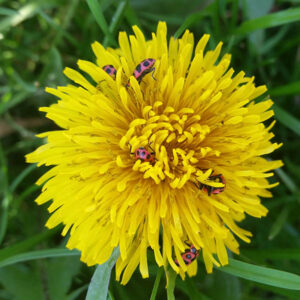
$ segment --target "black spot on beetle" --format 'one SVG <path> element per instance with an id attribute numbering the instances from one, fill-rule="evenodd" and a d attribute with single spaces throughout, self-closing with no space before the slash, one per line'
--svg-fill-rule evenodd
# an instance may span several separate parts
<path id="1" fill-rule="evenodd" d="M 141 72 L 141 64 L 139 64 L 136 68 L 137 71 L 140 72 Z"/>
<path id="2" fill-rule="evenodd" d="M 151 158 L 150 157 L 149 153 L 147 156 L 147 159 Z"/>
<path id="3" fill-rule="evenodd" d="M 143 64 L 146 68 L 149 64 L 149 63 L 147 60 L 143 62 Z"/>

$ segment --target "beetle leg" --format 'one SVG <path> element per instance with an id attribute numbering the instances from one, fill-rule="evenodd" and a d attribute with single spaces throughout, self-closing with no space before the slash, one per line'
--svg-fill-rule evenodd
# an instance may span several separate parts
<path id="1" fill-rule="evenodd" d="M 197 187 L 195 188 L 200 189 L 198 185 L 197 186 L 197 182 L 196 184 L 193 180 L 192 183 Z"/>
<path id="2" fill-rule="evenodd" d="M 130 147 L 130 154 L 136 154 L 133 152 L 131 152 L 132 148 L 131 144 L 128 142 L 128 143 Z"/>
<path id="3" fill-rule="evenodd" d="M 154 70 L 155 72 L 155 67 L 154 67 L 149 71 L 152 72 L 152 77 L 154 80 L 158 80 L 153 76 Z"/>
<path id="4" fill-rule="evenodd" d="M 187 242 L 189 242 L 190 241 L 186 240 L 183 242 L 189 247 L 191 247 L 191 244 Z"/>
<path id="5" fill-rule="evenodd" d="M 211 189 L 213 189 L 210 185 L 208 188 L 208 196 L 210 196 L 213 190 Z"/>
<path id="6" fill-rule="evenodd" d="M 151 155 L 154 154 L 155 154 L 155 152 L 153 148 L 151 147 L 152 141 L 151 141 L 148 146 L 152 151 Z"/>

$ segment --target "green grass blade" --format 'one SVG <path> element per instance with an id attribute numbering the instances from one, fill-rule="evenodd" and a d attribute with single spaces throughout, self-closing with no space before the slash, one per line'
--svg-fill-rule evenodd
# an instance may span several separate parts
<path id="1" fill-rule="evenodd" d="M 51 258 L 67 256 L 79 256 L 80 254 L 81 253 L 76 250 L 71 251 L 67 249 L 47 249 L 45 250 L 41 250 L 23 253 L 22 254 L 18 254 L 14 256 L 7 258 L 0 262 L 0 268 L 18 263 L 23 262 L 40 259 L 47 258 Z"/>
<path id="2" fill-rule="evenodd" d="M 184 32 L 187 29 L 192 25 L 195 23 L 199 22 L 205 17 L 211 16 L 212 14 L 211 10 L 213 6 L 211 5 L 209 6 L 200 12 L 199 12 L 192 14 L 188 17 L 186 19 L 174 34 L 174 38 L 179 38 Z"/>
<path id="3" fill-rule="evenodd" d="M 21 242 L 17 243 L 13 245 L 0 250 L 0 262 L 9 258 L 17 254 L 27 251 L 31 249 L 36 245 L 48 239 L 59 232 L 63 228 L 59 226 L 50 230 L 47 230 L 39 234 L 33 236 Z"/>
<path id="4" fill-rule="evenodd" d="M 151 295 L 150 300 L 155 300 L 156 298 L 156 294 L 157 296 L 158 289 L 160 282 L 163 272 L 163 268 L 159 268 L 158 270 L 154 284 Z"/>
<path id="5" fill-rule="evenodd" d="M 281 43 L 285 35 L 289 32 L 290 28 L 291 27 L 287 25 L 280 28 L 277 33 L 270 38 L 265 41 L 259 50 L 260 54 L 266 54 L 274 49 L 276 52 L 275 46 L 276 46 L 280 43 Z"/>
<path id="6" fill-rule="evenodd" d="M 89 284 L 86 284 L 81 287 L 71 292 L 66 298 L 66 300 L 74 300 L 79 299 L 79 295 L 83 293 L 86 289 L 87 291 L 88 285 Z"/>
<path id="7" fill-rule="evenodd" d="M 235 34 L 240 34 L 244 35 L 259 29 L 269 28 L 289 23 L 296 22 L 300 20 L 300 7 L 296 8 L 293 8 L 277 12 L 258 18 L 247 21 L 246 21 L 240 25 L 237 29 L 232 32 Z"/>
<path id="8" fill-rule="evenodd" d="M 2 102 L 0 104 L 0 116 L 10 109 L 11 108 L 19 104 L 26 99 L 31 94 L 26 91 L 20 91 L 20 92 L 15 94 L 13 98 L 8 101 Z"/>
<path id="9" fill-rule="evenodd" d="M 13 14 L 3 19 L 0 23 L 0 32 L 2 32 L 8 29 L 16 26 L 21 23 L 25 20 L 35 15 L 38 9 L 38 3 L 29 3 L 18 10 Z"/>
<path id="10" fill-rule="evenodd" d="M 99 0 L 86 0 L 87 3 L 96 21 L 100 28 L 103 32 L 105 36 L 108 40 L 108 42 L 115 42 L 113 38 L 110 33 L 109 28 L 103 13 L 102 10 L 101 6 L 98 1 Z"/>
<path id="11" fill-rule="evenodd" d="M 281 169 L 276 169 L 275 171 L 278 176 L 279 176 L 281 180 L 285 185 L 290 192 L 295 193 L 296 193 L 297 189 L 298 189 L 296 184 L 290 176 L 285 172 Z"/>
<path id="12" fill-rule="evenodd" d="M 121 21 L 124 15 L 127 3 L 127 1 L 124 1 L 120 2 L 112 19 L 112 21 L 109 27 L 109 35 L 106 35 L 106 36 L 103 43 L 104 46 L 108 45 L 109 41 L 109 37 L 114 37 L 118 28 L 119 24 Z"/>
<path id="13" fill-rule="evenodd" d="M 274 104 L 272 108 L 274 110 L 276 118 L 277 118 L 279 122 L 280 122 L 287 127 L 299 135 L 300 135 L 300 121 L 280 107 L 278 105 Z"/>
<path id="14" fill-rule="evenodd" d="M 289 212 L 289 207 L 286 206 L 280 213 L 273 224 L 270 230 L 270 232 L 268 238 L 270 240 L 272 240 L 279 234 L 288 218 Z"/>
<path id="15" fill-rule="evenodd" d="M 219 270 L 235 276 L 243 278 L 248 280 L 286 289 L 296 290 L 300 290 L 300 276 L 298 275 L 274 269 L 258 266 L 246 263 L 233 259 L 229 258 L 229 265 L 217 269 Z"/>
<path id="16" fill-rule="evenodd" d="M 107 23 L 103 14 L 102 9 L 98 1 L 96 0 L 86 0 L 89 7 L 96 21 L 101 29 L 105 35 L 109 35 L 109 31 Z"/>
<path id="17" fill-rule="evenodd" d="M 17 187 L 27 175 L 29 175 L 32 171 L 36 169 L 36 165 L 34 164 L 28 166 L 14 179 L 9 188 L 12 193 L 14 192 Z"/>
<path id="18" fill-rule="evenodd" d="M 187 276 L 187 277 L 184 282 L 185 291 L 184 291 L 188 296 L 190 300 L 213 300 L 213 298 L 211 296 L 209 297 L 202 293 L 202 291 L 199 291 L 197 284 L 197 279 L 196 281 L 194 277 L 191 278 Z M 177 288 L 178 284 L 179 281 L 176 282 L 176 286 Z M 229 299 L 232 300 L 236 300 L 233 298 Z M 221 298 L 223 299 L 221 300 L 227 300 L 225 299 Z"/>
<path id="19" fill-rule="evenodd" d="M 68 1 L 69 4 L 65 15 L 63 21 L 63 22 L 60 27 L 59 25 L 58 31 L 54 39 L 52 47 L 53 46 L 59 44 L 60 41 L 64 35 L 64 31 L 68 28 L 72 20 L 75 13 L 76 13 L 76 9 L 80 1 L 78 0 L 71 0 L 73 1 Z"/>
<path id="20" fill-rule="evenodd" d="M 105 300 L 107 299 L 108 289 L 110 279 L 111 271 L 117 260 L 119 256 L 119 248 L 115 248 L 109 260 L 103 264 L 102 265 L 98 265 L 91 280 L 86 298 L 86 300 Z"/>
<path id="21" fill-rule="evenodd" d="M 70 42 L 76 47 L 79 47 L 79 45 L 76 39 L 63 28 L 59 25 L 50 17 L 41 9 L 38 10 L 38 15 L 44 20 L 54 29 L 57 31 L 58 31 Z"/>
<path id="22" fill-rule="evenodd" d="M 131 6 L 130 2 L 129 1 L 126 7 L 125 13 L 125 17 L 127 21 L 131 26 L 136 25 L 141 28 L 140 22 L 138 17 L 137 17 L 136 13 Z"/>
<path id="23" fill-rule="evenodd" d="M 127 3 L 127 1 L 123 1 L 119 3 L 115 13 L 112 19 L 112 21 L 109 27 L 109 30 L 111 34 L 112 35 L 116 34 L 116 32 L 118 28 L 120 22 L 124 15 Z"/>
<path id="24" fill-rule="evenodd" d="M 271 96 L 278 96 L 295 95 L 300 94 L 300 81 L 296 81 L 296 82 L 289 83 L 289 84 L 273 88 L 269 92 Z"/>
<path id="25" fill-rule="evenodd" d="M 10 203 L 12 199 L 12 196 L 9 190 L 8 167 L 2 144 L 0 142 L 0 179 L 2 179 L 1 187 L 3 190 L 3 197 L 1 203 L 0 210 L 1 208 L 0 227 L 0 244 L 2 243 L 5 237 L 7 229 L 8 217 L 8 210 Z M 1 192 L 0 195 L 1 197 Z"/>
<path id="26" fill-rule="evenodd" d="M 30 186 L 23 191 L 19 196 L 14 199 L 14 203 L 17 208 L 23 200 L 30 195 L 35 192 L 41 189 L 41 187 L 37 185 L 32 185 Z"/>

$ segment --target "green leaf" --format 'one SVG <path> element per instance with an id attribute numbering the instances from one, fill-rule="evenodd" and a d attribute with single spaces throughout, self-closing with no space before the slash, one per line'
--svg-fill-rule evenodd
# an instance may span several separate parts
<path id="1" fill-rule="evenodd" d="M 270 90 L 269 92 L 271 96 L 278 96 L 295 95 L 300 94 L 300 81 L 296 81 L 288 84 L 276 87 Z"/>
<path id="2" fill-rule="evenodd" d="M 252 281 L 281 288 L 295 290 L 300 290 L 300 276 L 298 275 L 270 268 L 263 267 L 250 264 L 246 263 L 233 259 L 229 258 L 229 264 L 226 266 L 217 269 L 221 271 L 239 277 Z"/>
<path id="3" fill-rule="evenodd" d="M 102 265 L 98 265 L 91 280 L 86 298 L 86 300 L 105 300 L 107 299 L 108 289 L 110 279 L 111 271 L 117 260 L 120 254 L 119 253 L 119 248 L 115 248 L 109 260 L 103 264 Z"/>
<path id="4" fill-rule="evenodd" d="M 235 34 L 240 34 L 244 35 L 256 30 L 265 28 L 269 28 L 289 23 L 296 22 L 300 20 L 300 8 L 292 8 L 290 9 L 289 9 L 273 13 L 270 14 L 265 16 L 246 21 L 240 25 L 237 29 L 232 32 Z"/>
<path id="5" fill-rule="evenodd" d="M 42 264 L 18 265 L 8 266 L 4 268 L 0 269 L 0 281 L 3 285 L 15 298 L 10 297 L 9 299 L 26 300 L 38 300 L 42 299 L 57 300 L 68 300 L 72 299 L 66 294 L 70 288 L 74 275 L 78 273 L 80 265 L 80 260 L 76 257 L 66 257 L 62 258 L 57 258 L 46 261 Z"/>
<path id="6" fill-rule="evenodd" d="M 68 256 L 79 256 L 80 254 L 81 253 L 76 250 L 72 250 L 72 251 L 65 249 L 48 249 L 44 250 L 41 250 L 23 253 L 22 254 L 18 254 L 3 260 L 0 263 L 0 268 L 10 265 L 22 262 L 40 259 L 47 258 L 59 257 Z"/>
<path id="7" fill-rule="evenodd" d="M 258 18 L 264 16 L 269 12 L 272 7 L 274 3 L 274 0 L 263 0 L 265 1 L 257 0 L 245 0 L 245 5 L 246 7 L 245 12 L 247 15 L 249 19 L 253 19 Z"/>
<path id="8" fill-rule="evenodd" d="M 212 299 L 233 300 L 237 300 L 241 299 L 241 286 L 240 281 L 237 277 L 231 276 L 225 273 L 221 272 L 215 272 L 214 276 L 213 277 L 213 285 L 211 295 Z"/>
<path id="9" fill-rule="evenodd" d="M 289 290 L 273 287 L 265 285 L 257 284 L 257 287 L 264 290 L 271 292 L 274 296 L 275 293 L 277 297 L 278 296 L 280 295 L 284 296 L 284 298 L 280 297 L 275 298 L 279 300 L 284 299 L 299 300 L 300 298 L 300 291 Z"/>
<path id="10" fill-rule="evenodd" d="M 279 122 L 280 122 L 293 131 L 299 135 L 300 135 L 300 121 L 296 118 L 277 105 L 275 104 L 274 103 L 272 109 L 274 110 L 276 118 L 277 118 Z"/>
<path id="11" fill-rule="evenodd" d="M 10 266 L 0 270 L 0 282 L 3 287 L 11 294 L 9 299 L 20 300 L 38 300 L 45 299 L 43 289 L 42 279 L 41 274 L 38 269 L 34 269 L 22 266 Z"/>
<path id="12" fill-rule="evenodd" d="M 266 259 L 277 260 L 282 260 L 286 259 L 293 260 L 300 260 L 300 248 L 295 248 L 297 249 L 266 249 L 268 250 L 262 249 L 253 249 L 246 250 L 248 249 L 243 250 L 243 255 L 248 256 L 252 258 L 259 257 Z"/>
<path id="13" fill-rule="evenodd" d="M 46 262 L 46 267 L 48 287 L 48 291 L 50 298 L 54 300 L 57 299 L 63 299 L 61 300 L 67 299 L 67 293 L 70 288 L 72 281 L 73 276 L 78 273 L 80 266 L 80 260 L 76 257 L 65 257 L 61 258 L 52 259 Z"/>

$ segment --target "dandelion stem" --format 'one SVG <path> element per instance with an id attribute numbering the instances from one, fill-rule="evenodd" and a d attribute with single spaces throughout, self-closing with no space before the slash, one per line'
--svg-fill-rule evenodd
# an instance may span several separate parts
<path id="1" fill-rule="evenodd" d="M 157 273 L 153 288 L 151 295 L 150 300 L 155 300 L 157 293 L 161 278 L 161 277 L 163 273 L 163 268 L 159 268 L 158 272 Z"/>
<path id="2" fill-rule="evenodd" d="M 167 287 L 167 299 L 170 300 L 175 300 L 174 293 L 176 278 L 177 274 L 170 268 L 167 273 L 168 280 Z"/>

